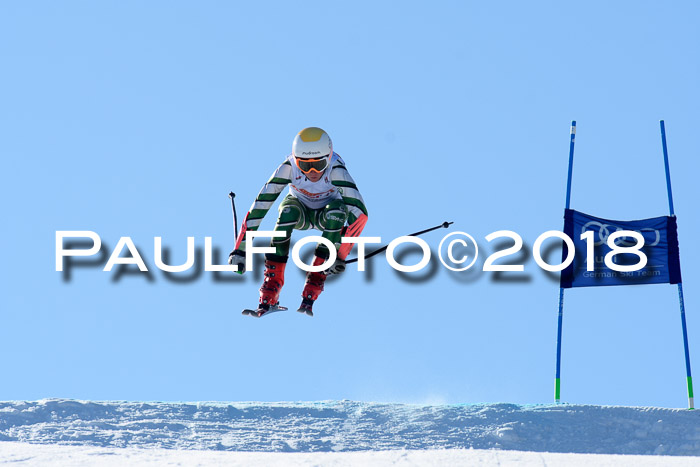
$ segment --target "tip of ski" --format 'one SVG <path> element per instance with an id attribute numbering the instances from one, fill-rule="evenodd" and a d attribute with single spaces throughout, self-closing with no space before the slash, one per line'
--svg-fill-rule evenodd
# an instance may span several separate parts
<path id="1" fill-rule="evenodd" d="M 308 316 L 313 317 L 313 312 L 312 310 L 302 306 L 297 311 L 297 312 L 305 314 Z"/>
<path id="2" fill-rule="evenodd" d="M 242 312 L 243 315 L 248 316 L 259 318 L 276 312 L 287 311 L 289 308 L 282 306 L 272 306 L 267 310 L 262 308 L 252 309 L 244 309 Z"/>
<path id="3" fill-rule="evenodd" d="M 244 309 L 241 314 L 245 316 L 250 316 L 256 318 L 260 318 L 268 315 L 274 313 L 288 310 L 288 308 L 283 306 L 274 306 L 266 310 L 264 308 L 250 309 Z M 311 317 L 315 316 L 314 315 L 312 310 L 306 307 L 302 306 L 297 311 Z"/>

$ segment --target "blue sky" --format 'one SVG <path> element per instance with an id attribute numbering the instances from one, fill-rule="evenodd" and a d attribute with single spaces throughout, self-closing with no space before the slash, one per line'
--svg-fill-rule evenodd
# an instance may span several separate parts
<path id="1" fill-rule="evenodd" d="M 0 352 L 5 356 L 0 399 L 72 398 L 146 400 L 315 400 L 334 399 L 462 403 L 485 402 L 547 403 L 553 400 L 558 286 L 529 259 L 521 281 L 495 281 L 490 272 L 449 273 L 440 265 L 427 280 L 411 281 L 396 274 L 381 256 L 373 260 L 371 279 L 353 269 L 327 285 L 312 319 L 290 312 L 259 321 L 240 316 L 240 309 L 256 304 L 261 270 L 221 284 L 209 272 L 188 283 L 174 283 L 153 267 L 151 282 L 143 275 L 116 276 L 97 267 L 75 269 L 70 283 L 54 269 L 56 230 L 93 230 L 112 249 L 121 236 L 131 236 L 149 266 L 154 266 L 153 236 L 173 250 L 173 262 L 184 261 L 186 236 L 195 236 L 199 248 L 207 235 L 225 253 L 233 246 L 228 191 L 236 191 L 239 213 L 244 213 L 267 178 L 289 152 L 294 135 L 307 125 L 326 128 L 365 198 L 371 217 L 364 234 L 389 239 L 449 220 L 478 239 L 486 254 L 494 250 L 483 238 L 495 230 L 515 230 L 530 248 L 540 232 L 562 228 L 570 121 L 578 120 L 572 207 L 604 218 L 634 219 L 668 214 L 658 120 L 666 120 L 692 359 L 700 366 L 699 278 L 697 148 L 700 69 L 696 2 L 634 2 L 568 2 L 471 2 L 304 3 L 160 2 L 29 2 L 2 5 L 0 13 L 0 105 L 4 266 L 2 275 Z M 562 397 L 567 402 L 682 407 L 686 404 L 682 339 L 675 285 L 574 289 L 565 296 Z M 297 307 L 304 275 L 290 269 L 281 302 Z M 434 249 L 447 231 L 424 236 Z M 275 225 L 272 211 L 262 227 Z"/>

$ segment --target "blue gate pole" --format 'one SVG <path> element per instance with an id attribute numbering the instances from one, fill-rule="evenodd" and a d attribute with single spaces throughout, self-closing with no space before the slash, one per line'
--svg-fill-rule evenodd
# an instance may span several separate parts
<path id="1" fill-rule="evenodd" d="M 561 401 L 560 393 L 561 387 L 560 369 L 561 371 L 561 349 L 562 333 L 563 315 L 564 289 L 560 286 L 559 300 L 558 321 L 557 344 L 556 372 L 555 381 L 555 402 L 558 403 Z M 574 148 L 576 129 L 576 121 L 572 121 L 570 133 L 570 145 L 568 171 L 567 189 L 566 196 L 566 209 L 570 208 L 571 187 L 572 181 Z M 565 245 L 562 246 L 564 249 Z"/>
<path id="2" fill-rule="evenodd" d="M 694 401 L 692 379 L 687 332 L 684 301 L 682 283 L 677 283 L 681 318 L 684 347 L 687 381 L 688 403 L 690 410 L 694 409 Z M 675 217 L 672 194 L 670 173 L 666 137 L 665 124 L 663 119 L 660 123 L 666 178 L 670 215 Z"/>

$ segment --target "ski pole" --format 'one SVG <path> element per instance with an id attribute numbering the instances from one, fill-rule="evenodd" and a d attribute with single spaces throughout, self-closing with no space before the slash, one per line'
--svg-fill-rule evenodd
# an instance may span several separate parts
<path id="1" fill-rule="evenodd" d="M 231 201 L 233 216 L 234 238 L 234 249 L 238 239 L 237 218 L 237 217 L 234 198 L 235 198 L 235 193 L 231 192 L 229 193 L 229 197 Z M 236 273 L 241 274 L 243 274 L 243 271 L 237 270 Z"/>
<path id="2" fill-rule="evenodd" d="M 436 230 L 440 228 L 447 228 L 454 222 L 446 222 L 441 223 L 440 225 L 423 230 L 406 235 L 409 236 L 417 236 Z M 366 260 L 367 259 L 380 253 L 388 249 L 388 244 L 364 256 Z M 353 258 L 346 261 L 346 264 L 355 263 L 359 258 Z"/>
<path id="3" fill-rule="evenodd" d="M 234 198 L 235 198 L 235 193 L 231 192 L 230 191 L 229 196 L 229 197 L 231 201 L 233 216 L 234 237 L 234 245 L 237 240 L 238 235 L 237 224 L 237 217 Z"/>

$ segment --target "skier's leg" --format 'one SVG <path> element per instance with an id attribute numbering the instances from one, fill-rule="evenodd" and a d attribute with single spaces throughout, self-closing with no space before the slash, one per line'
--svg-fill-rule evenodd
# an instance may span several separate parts
<path id="1" fill-rule="evenodd" d="M 288 257 L 289 252 L 291 237 L 293 230 L 308 230 L 312 225 L 313 211 L 306 207 L 295 197 L 288 195 L 281 203 L 279 207 L 279 215 L 274 230 L 286 232 L 284 237 L 276 237 L 272 239 L 271 246 L 276 249 L 275 254 L 278 256 Z"/>
<path id="2" fill-rule="evenodd" d="M 348 211 L 344 201 L 337 199 L 332 201 L 321 210 L 317 211 L 317 215 L 315 219 L 315 227 L 322 231 L 322 236 L 332 242 L 335 246 L 337 252 L 341 245 L 341 241 L 343 228 L 348 217 Z M 316 250 L 317 256 L 323 256 L 325 260 L 330 256 L 327 248 L 324 244 L 319 244 Z"/>
<path id="3" fill-rule="evenodd" d="M 307 209 L 294 197 L 288 195 L 280 205 L 278 217 L 274 231 L 282 231 L 286 233 L 285 237 L 273 238 L 271 245 L 277 251 L 266 254 L 264 280 L 260 290 L 260 305 L 269 307 L 278 304 L 280 292 L 284 284 L 284 273 L 288 257 L 291 234 L 294 229 L 308 229 L 310 225 Z"/>
<path id="4" fill-rule="evenodd" d="M 333 243 L 336 249 L 336 253 L 341 244 L 342 230 L 348 215 L 347 209 L 342 200 L 334 200 L 324 208 L 315 213 L 314 221 L 314 226 L 323 232 L 322 235 Z M 313 303 L 324 289 L 326 275 L 321 272 L 308 272 L 304 289 L 302 293 L 303 302 L 300 311 L 304 311 L 311 312 L 311 308 Z M 329 258 L 330 253 L 327 247 L 323 244 L 319 244 L 316 249 L 313 265 L 316 266 L 321 264 Z"/>
<path id="5" fill-rule="evenodd" d="M 284 273 L 287 262 L 287 257 L 279 257 L 273 254 L 266 254 L 265 264 L 264 281 L 260 289 L 260 308 L 268 309 L 271 306 L 277 305 L 279 300 L 279 295 L 284 284 Z"/>

